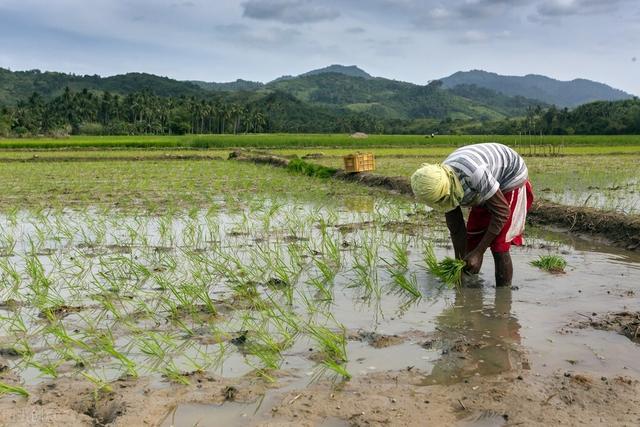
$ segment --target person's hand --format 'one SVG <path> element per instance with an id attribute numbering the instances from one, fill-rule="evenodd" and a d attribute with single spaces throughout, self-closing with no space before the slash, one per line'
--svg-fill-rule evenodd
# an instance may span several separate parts
<path id="1" fill-rule="evenodd" d="M 471 274 L 475 274 L 479 273 L 482 263 L 483 258 L 483 254 L 476 250 L 473 250 L 465 256 L 464 260 L 466 264 L 465 270 Z"/>

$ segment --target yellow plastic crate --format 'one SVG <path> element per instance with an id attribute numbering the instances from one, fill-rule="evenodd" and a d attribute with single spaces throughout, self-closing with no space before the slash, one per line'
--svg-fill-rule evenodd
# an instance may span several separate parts
<path id="1" fill-rule="evenodd" d="M 344 168 L 346 172 L 362 172 L 371 171 L 375 170 L 375 156 L 371 153 L 357 153 L 353 154 L 347 155 L 343 157 L 344 163 Z"/>

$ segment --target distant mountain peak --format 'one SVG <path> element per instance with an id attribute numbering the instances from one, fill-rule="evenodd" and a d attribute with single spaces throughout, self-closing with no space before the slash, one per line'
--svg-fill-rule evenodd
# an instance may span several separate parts
<path id="1" fill-rule="evenodd" d="M 500 75 L 496 73 L 479 70 L 457 72 L 441 80 L 446 88 L 454 88 L 460 85 L 473 85 L 493 90 L 509 96 L 521 96 L 542 101 L 549 104 L 554 104 L 561 107 L 574 107 L 586 103 L 596 101 L 610 101 L 630 99 L 632 95 L 602 83 L 580 78 L 569 81 L 563 81 L 537 74 L 528 74 L 524 76 Z"/>
<path id="2" fill-rule="evenodd" d="M 353 77 L 372 78 L 372 76 L 357 66 L 353 65 L 347 66 L 338 64 L 334 64 L 323 68 L 317 69 L 302 74 L 299 76 L 305 76 L 322 74 L 329 73 L 336 73 L 345 75 Z"/>

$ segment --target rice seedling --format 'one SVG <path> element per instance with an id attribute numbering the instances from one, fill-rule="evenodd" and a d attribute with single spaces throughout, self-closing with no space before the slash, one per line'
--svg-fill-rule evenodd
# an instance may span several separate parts
<path id="1" fill-rule="evenodd" d="M 409 259 L 408 242 L 403 238 L 401 242 L 393 241 L 389 247 L 392 254 L 393 264 L 396 268 L 400 270 L 405 271 L 409 269 Z"/>
<path id="2" fill-rule="evenodd" d="M 139 376 L 136 369 L 136 363 L 134 362 L 123 353 L 117 349 L 114 338 L 110 330 L 101 334 L 96 341 L 95 344 L 98 350 L 106 353 L 119 361 L 129 376 L 135 377 Z"/>
<path id="3" fill-rule="evenodd" d="M 337 271 L 335 268 L 333 268 L 321 258 L 317 257 L 314 260 L 316 269 L 321 273 L 320 277 L 312 277 L 306 282 L 311 285 L 317 290 L 318 294 L 317 300 L 329 303 L 333 301 L 333 294 L 332 290 Z"/>
<path id="4" fill-rule="evenodd" d="M 324 326 L 312 324 L 308 324 L 305 329 L 307 334 L 313 339 L 319 347 L 322 358 L 322 366 L 331 370 L 345 379 L 351 378 L 351 374 L 343 367 L 347 360 L 345 330 L 343 325 L 340 332 L 335 332 Z"/>
<path id="5" fill-rule="evenodd" d="M 19 291 L 22 280 L 22 276 L 14 264 L 9 262 L 9 258 L 4 258 L 0 257 L 0 282 L 2 285 L 1 289 L 9 294 L 3 295 L 4 300 L 8 300 Z"/>
<path id="6" fill-rule="evenodd" d="M 564 273 L 567 263 L 565 259 L 557 255 L 544 255 L 533 261 L 530 264 L 543 270 L 553 273 L 557 274 Z"/>
<path id="7" fill-rule="evenodd" d="M 181 370 L 177 367 L 173 361 L 169 361 L 163 368 L 161 372 L 172 382 L 184 385 L 188 385 L 191 383 Z"/>
<path id="8" fill-rule="evenodd" d="M 382 290 L 379 283 L 378 266 L 378 256 L 380 244 L 378 236 L 374 234 L 365 234 L 360 242 L 361 249 L 353 254 L 352 268 L 356 275 L 356 279 L 353 283 L 353 287 L 363 287 L 365 299 L 369 299 L 373 296 L 378 300 L 381 298 Z"/>
<path id="9" fill-rule="evenodd" d="M 58 378 L 58 369 L 57 369 L 62 362 L 60 361 L 55 362 L 49 361 L 44 362 L 46 363 L 41 363 L 32 359 L 27 361 L 27 366 L 31 366 L 37 369 L 44 375 L 48 376 L 52 378 Z"/>
<path id="10" fill-rule="evenodd" d="M 4 257 L 8 257 L 13 256 L 16 244 L 16 239 L 13 234 L 9 234 L 1 233 L 0 236 L 0 256 Z"/>
<path id="11" fill-rule="evenodd" d="M 420 298 L 422 295 L 418 287 L 417 280 L 415 273 L 411 273 L 408 278 L 405 272 L 393 269 L 391 272 L 391 276 L 394 284 L 415 298 Z"/>
<path id="12" fill-rule="evenodd" d="M 108 382 L 103 379 L 97 377 L 85 371 L 80 372 L 80 374 L 94 385 L 94 392 L 93 390 L 94 398 L 97 400 L 100 392 L 104 392 L 109 393 L 113 391 L 112 387 L 108 383 Z"/>
<path id="13" fill-rule="evenodd" d="M 30 393 L 25 389 L 19 386 L 11 385 L 7 384 L 3 382 L 0 382 L 0 396 L 6 394 L 16 394 L 25 397 L 29 397 Z"/>
<path id="14" fill-rule="evenodd" d="M 428 243 L 426 247 L 424 257 L 427 267 L 431 274 L 438 278 L 446 285 L 450 287 L 457 287 L 461 286 L 462 280 L 462 276 L 466 263 L 462 260 L 446 257 L 442 260 L 438 261 L 432 244 Z"/>

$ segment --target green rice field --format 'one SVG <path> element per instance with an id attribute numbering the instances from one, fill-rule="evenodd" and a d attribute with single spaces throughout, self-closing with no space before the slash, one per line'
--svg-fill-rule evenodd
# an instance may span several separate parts
<path id="1" fill-rule="evenodd" d="M 61 139 L 45 138 L 0 139 L 0 149 L 49 149 L 72 148 L 222 148 L 238 147 L 259 148 L 298 148 L 321 147 L 333 148 L 408 147 L 457 146 L 480 142 L 499 142 L 509 145 L 600 146 L 608 147 L 615 146 L 640 146 L 640 136 L 632 135 L 563 136 L 541 136 L 467 135 L 437 135 L 433 137 L 421 135 L 371 135 L 363 139 L 353 138 L 348 135 L 340 134 L 249 134 L 245 135 L 201 135 L 167 136 L 76 136 Z"/>
<path id="2" fill-rule="evenodd" d="M 498 290 L 492 286 L 494 267 L 488 259 L 480 277 L 463 273 L 463 262 L 450 259 L 453 253 L 444 219 L 408 197 L 337 180 L 305 176 L 280 168 L 226 159 L 231 149 L 124 148 L 136 138 L 112 138 L 109 149 L 88 148 L 98 140 L 87 138 L 87 145 L 54 149 L 37 140 L 31 148 L 0 150 L 0 395 L 0 425 L 16 425 L 12 414 L 35 410 L 44 402 L 47 416 L 67 411 L 83 420 L 76 425 L 133 425 L 142 413 L 154 425 L 194 425 L 203 411 L 210 410 L 214 419 L 226 410 L 242 426 L 246 412 L 260 413 L 262 422 L 277 415 L 272 400 L 285 388 L 296 392 L 284 400 L 290 407 L 307 391 L 326 384 L 333 389 L 323 395 L 334 409 L 333 391 L 363 381 L 384 385 L 380 375 L 415 375 L 412 387 L 477 384 L 521 372 L 528 364 L 547 375 L 577 359 L 594 375 L 638 374 L 636 345 L 625 337 L 586 330 L 579 335 L 557 333 L 575 311 L 598 312 L 637 303 L 638 258 L 623 251 L 528 228 L 526 246 L 514 249 L 515 287 Z M 523 151 L 538 197 L 637 214 L 639 155 L 630 139 L 611 145 L 579 145 L 553 155 Z M 376 154 L 378 174 L 408 176 L 425 161 L 441 161 L 462 139 L 443 146 L 402 148 L 394 137 L 390 147 L 362 147 Z M 340 168 L 343 155 L 356 149 L 322 147 L 329 136 L 308 147 L 285 146 L 272 151 L 285 156 L 312 156 L 308 161 Z M 542 272 L 530 263 L 550 254 L 566 261 L 566 276 Z M 603 295 L 602 277 L 616 277 L 616 283 Z M 584 334 L 599 348 L 595 351 L 583 345 Z M 206 408 L 182 406 L 190 402 L 201 402 Z M 239 399 L 236 407 L 226 402 Z"/>

